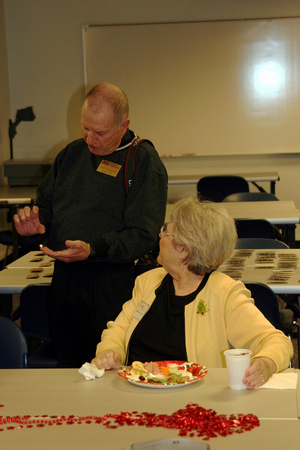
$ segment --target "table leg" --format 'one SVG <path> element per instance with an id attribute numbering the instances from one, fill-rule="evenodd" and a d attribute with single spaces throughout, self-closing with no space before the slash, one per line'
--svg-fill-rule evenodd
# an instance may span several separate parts
<path id="1" fill-rule="evenodd" d="M 295 248 L 296 246 L 296 237 L 295 233 L 296 229 L 296 225 L 294 224 L 284 224 L 286 225 L 282 225 L 282 232 L 284 241 L 288 244 L 290 248 Z"/>
<path id="2" fill-rule="evenodd" d="M 14 225 L 14 221 L 13 217 L 17 212 L 17 206 L 16 208 L 15 206 L 10 208 L 11 221 L 12 225 L 12 231 L 13 249 L 13 254 L 14 260 L 17 260 L 19 257 L 19 251 L 18 238 L 18 234 Z"/>
<path id="3" fill-rule="evenodd" d="M 12 295 L 10 294 L 1 294 L 0 297 L 0 316 L 11 318 L 13 306 L 12 301 Z"/>
<path id="4" fill-rule="evenodd" d="M 270 181 L 270 193 L 274 194 L 275 196 L 275 186 L 276 182 L 274 181 Z"/>

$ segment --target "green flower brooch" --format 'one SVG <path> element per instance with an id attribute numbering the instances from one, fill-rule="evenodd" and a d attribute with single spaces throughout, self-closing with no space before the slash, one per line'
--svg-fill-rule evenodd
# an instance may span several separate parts
<path id="1" fill-rule="evenodd" d="M 200 314 L 204 315 L 208 310 L 207 306 L 204 301 L 205 300 L 200 300 L 198 305 L 197 312 L 199 314 Z"/>

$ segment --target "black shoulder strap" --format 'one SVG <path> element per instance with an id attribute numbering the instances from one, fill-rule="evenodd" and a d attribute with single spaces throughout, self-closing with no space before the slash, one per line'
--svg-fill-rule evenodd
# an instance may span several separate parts
<path id="1" fill-rule="evenodd" d="M 124 172 L 125 180 L 125 184 L 126 194 L 128 194 L 132 182 L 133 176 L 135 172 L 135 160 L 136 152 L 140 144 L 145 141 L 149 143 L 153 146 L 152 142 L 151 141 L 147 139 L 143 139 L 139 137 L 136 137 L 133 141 L 128 150 L 125 163 L 125 168 Z"/>

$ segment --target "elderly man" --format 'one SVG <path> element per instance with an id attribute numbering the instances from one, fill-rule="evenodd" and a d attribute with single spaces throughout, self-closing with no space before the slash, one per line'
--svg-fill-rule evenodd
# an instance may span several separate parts
<path id="1" fill-rule="evenodd" d="M 167 196 L 167 172 L 156 151 L 149 141 L 138 142 L 138 138 L 129 128 L 130 121 L 127 95 L 115 85 L 104 83 L 96 86 L 86 96 L 82 105 L 81 124 L 84 137 L 72 142 L 58 154 L 51 169 L 38 188 L 36 205 L 31 209 L 25 206 L 14 218 L 15 226 L 20 236 L 25 236 L 37 243 L 42 241 L 44 253 L 56 259 L 55 263 L 50 306 L 51 326 L 60 367 L 76 367 L 91 359 L 107 321 L 115 319 L 122 307 L 123 302 L 130 299 L 134 280 L 134 260 L 156 247 L 160 226 L 164 221 Z"/>

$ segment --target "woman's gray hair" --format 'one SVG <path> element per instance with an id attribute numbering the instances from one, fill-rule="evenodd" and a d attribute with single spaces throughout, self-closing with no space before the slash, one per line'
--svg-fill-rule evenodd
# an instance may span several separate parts
<path id="1" fill-rule="evenodd" d="M 183 244 L 188 248 L 189 254 L 185 261 L 190 271 L 196 274 L 202 275 L 210 272 L 218 268 L 226 259 L 230 257 L 235 247 L 237 238 L 237 234 L 234 220 L 223 206 L 219 204 L 207 201 L 202 201 L 195 195 L 177 201 L 171 215 L 171 221 L 173 225 L 173 233 L 176 243 Z"/>

